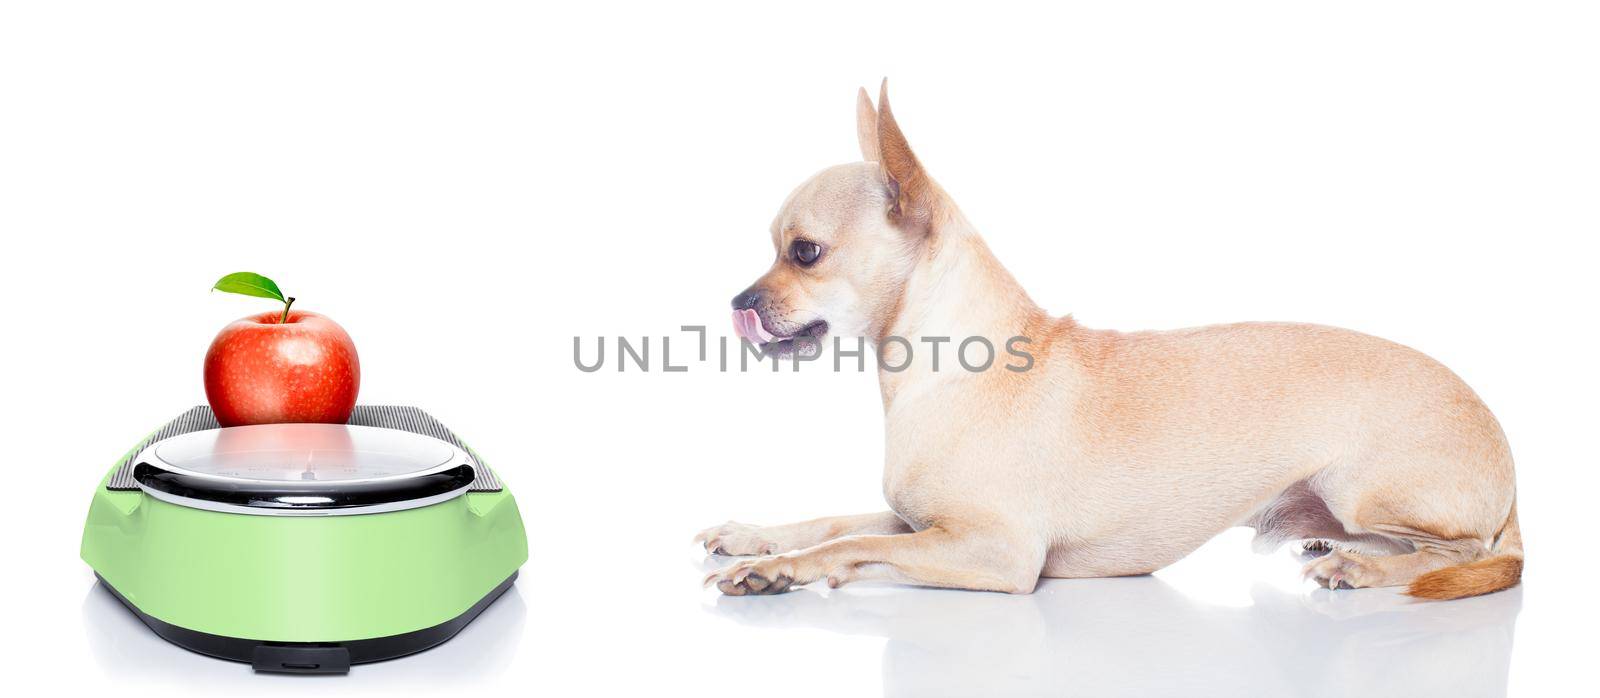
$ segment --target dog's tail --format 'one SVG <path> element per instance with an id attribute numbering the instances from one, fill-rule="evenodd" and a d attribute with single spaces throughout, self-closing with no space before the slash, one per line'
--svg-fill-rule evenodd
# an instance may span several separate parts
<path id="1" fill-rule="evenodd" d="M 1443 568 L 1419 576 L 1407 589 L 1408 594 L 1415 597 L 1439 600 L 1455 599 L 1491 593 L 1515 586 L 1520 581 L 1524 559 L 1515 501 L 1509 514 L 1491 546 L 1492 556 L 1469 563 Z"/>

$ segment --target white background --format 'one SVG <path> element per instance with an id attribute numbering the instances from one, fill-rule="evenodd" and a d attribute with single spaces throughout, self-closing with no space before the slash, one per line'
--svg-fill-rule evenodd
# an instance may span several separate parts
<path id="1" fill-rule="evenodd" d="M 863 3 L 546 8 L 531 3 L 8 3 L 0 14 L 0 201 L 3 427 L 11 458 L 3 602 L 10 679 L 131 694 L 184 691 L 381 693 L 498 688 L 562 695 L 608 691 L 814 695 L 1060 693 L 1331 695 L 1571 693 L 1592 664 L 1595 599 L 1595 242 L 1600 230 L 1600 26 L 1591 3 L 1133 3 L 1051 10 L 984 4 L 866 8 Z M 693 357 L 679 325 L 703 324 L 728 337 L 727 301 L 770 263 L 767 225 L 789 189 L 818 168 L 855 158 L 853 91 L 885 76 L 911 144 L 1038 302 L 1096 328 L 1167 328 L 1246 319 L 1291 319 L 1352 327 L 1417 347 L 1456 369 L 1498 414 L 1516 452 L 1528 568 L 1522 589 L 1473 601 L 1416 605 L 1385 591 L 1313 592 L 1288 553 L 1254 558 L 1237 530 L 1154 578 L 1048 583 L 1031 598 L 879 587 L 725 601 L 697 587 L 706 564 L 688 543 L 696 529 L 730 518 L 761 523 L 880 509 L 881 411 L 873 374 L 722 374 L 702 363 L 682 374 L 576 371 L 572 337 L 674 335 L 674 362 Z M 251 675 L 247 667 L 193 656 L 156 640 L 108 598 L 75 553 L 92 485 L 138 436 L 203 398 L 199 363 L 215 331 L 267 302 L 206 292 L 221 274 L 256 270 L 349 329 L 362 353 L 364 402 L 422 405 L 458 430 L 494 463 L 518 495 L 533 551 L 514 593 L 443 649 L 326 680 Z"/>

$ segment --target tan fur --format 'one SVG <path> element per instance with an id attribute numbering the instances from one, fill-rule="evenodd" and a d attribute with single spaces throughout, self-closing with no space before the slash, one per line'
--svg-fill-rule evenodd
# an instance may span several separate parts
<path id="1" fill-rule="evenodd" d="M 1515 586 L 1520 580 L 1523 563 L 1521 556 L 1500 555 L 1487 559 L 1428 572 L 1416 578 L 1408 587 L 1407 593 L 1417 597 L 1438 600 L 1449 600 L 1491 593 Z"/>
<path id="2" fill-rule="evenodd" d="M 700 533 L 707 550 L 768 556 L 740 562 L 706 578 L 728 594 L 771 593 L 825 578 L 831 585 L 872 578 L 957 588 L 1029 592 L 1041 576 L 1076 577 L 1144 574 L 1172 563 L 1231 525 L 1254 526 L 1266 548 L 1291 538 L 1333 541 L 1336 550 L 1306 566 L 1306 573 L 1330 588 L 1410 585 L 1410 593 L 1429 598 L 1455 598 L 1514 586 L 1522 566 L 1511 455 L 1499 425 L 1477 396 L 1448 369 L 1413 349 L 1348 330 L 1292 323 L 1247 323 L 1158 332 L 1093 330 L 1042 312 L 993 256 L 958 208 L 922 168 L 889 109 L 885 85 L 875 111 L 863 92 L 858 99 L 858 133 L 866 162 L 825 169 L 792 193 L 771 228 L 779 259 L 753 288 L 772 300 L 758 308 L 768 328 L 780 335 L 821 317 L 836 335 L 868 337 L 898 366 L 903 352 L 886 338 L 907 337 L 917 348 L 907 371 L 879 373 L 887 429 L 884 491 L 892 512 L 771 527 L 726 524 Z M 933 370 L 923 337 L 986 337 L 997 348 L 1022 335 L 1036 364 L 1027 372 L 952 370 L 954 345 L 944 345 L 942 370 Z M 823 259 L 807 269 L 791 262 L 785 252 L 797 237 L 823 245 Z"/>
<path id="3" fill-rule="evenodd" d="M 1462 565 L 1452 566 L 1426 573 L 1416 578 L 1407 589 L 1407 593 L 1417 597 L 1442 600 L 1462 598 L 1499 591 L 1516 585 L 1520 579 L 1523 565 L 1520 531 L 1514 505 L 1503 529 L 1491 547 L 1500 555 Z"/>

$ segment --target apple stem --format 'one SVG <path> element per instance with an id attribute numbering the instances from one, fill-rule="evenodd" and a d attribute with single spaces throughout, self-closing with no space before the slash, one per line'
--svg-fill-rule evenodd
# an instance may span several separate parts
<path id="1" fill-rule="evenodd" d="M 285 304 L 285 308 L 280 319 L 280 324 L 286 324 L 290 308 L 295 301 L 295 297 L 287 297 Z"/>

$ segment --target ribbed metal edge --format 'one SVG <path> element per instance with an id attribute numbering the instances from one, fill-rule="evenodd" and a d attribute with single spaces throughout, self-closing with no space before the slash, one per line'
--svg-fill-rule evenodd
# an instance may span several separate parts
<path id="1" fill-rule="evenodd" d="M 210 429 L 216 429 L 220 426 L 210 408 L 206 406 L 196 406 L 169 422 L 133 450 L 120 464 L 117 470 L 108 481 L 107 490 L 134 490 L 139 489 L 132 476 L 134 458 L 151 443 L 183 434 Z"/>
<path id="2" fill-rule="evenodd" d="M 492 469 L 484 465 L 478 455 L 435 418 L 418 408 L 406 406 L 357 405 L 348 423 L 352 425 L 394 429 L 433 437 L 452 444 L 471 455 L 475 464 L 474 482 L 468 490 L 474 492 L 498 492 L 504 488 Z M 180 435 L 220 427 L 209 406 L 196 406 L 166 424 L 131 452 L 107 482 L 107 490 L 134 490 L 139 489 L 132 476 L 134 459 L 140 451 L 155 442 Z"/>

